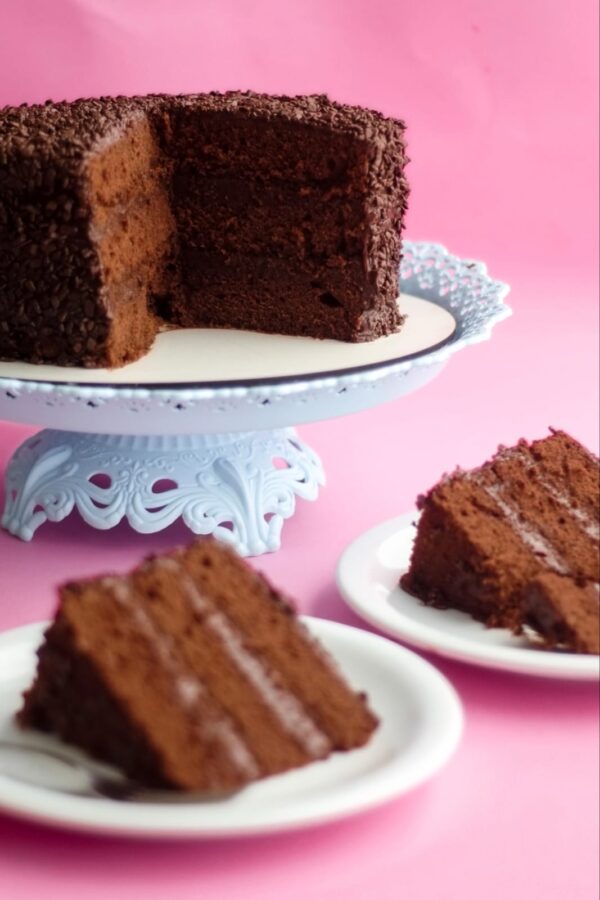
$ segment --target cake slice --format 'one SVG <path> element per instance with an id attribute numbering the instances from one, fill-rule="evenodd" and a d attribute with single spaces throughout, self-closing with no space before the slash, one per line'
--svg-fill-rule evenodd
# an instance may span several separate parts
<path id="1" fill-rule="evenodd" d="M 142 785 L 213 792 L 232 791 L 260 778 L 288 770 L 365 744 L 378 724 L 363 695 L 351 690 L 329 656 L 310 635 L 282 595 L 231 550 L 215 541 L 202 541 L 184 550 L 149 559 L 127 576 L 110 576 L 62 585 L 58 612 L 38 653 L 39 661 L 36 679 L 27 694 L 17 720 L 23 726 L 56 732 L 61 738 L 118 767 Z"/>
<path id="2" fill-rule="evenodd" d="M 400 581 L 404 588 L 430 606 L 462 610 L 490 627 L 506 627 L 519 634 L 525 624 L 537 626 L 547 643 L 560 644 L 580 652 L 593 644 L 575 633 L 574 622 L 584 617 L 586 632 L 598 626 L 598 595 L 594 587 L 600 578 L 599 531 L 599 477 L 598 460 L 569 435 L 556 430 L 547 438 L 529 444 L 522 440 L 514 448 L 501 448 L 491 461 L 472 471 L 455 471 L 417 501 L 421 512 L 409 568 Z"/>

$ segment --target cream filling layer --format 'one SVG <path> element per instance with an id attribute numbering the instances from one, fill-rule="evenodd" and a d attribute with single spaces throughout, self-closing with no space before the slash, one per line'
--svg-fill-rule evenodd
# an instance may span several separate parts
<path id="1" fill-rule="evenodd" d="M 102 580 L 102 584 L 109 590 L 117 601 L 128 609 L 136 625 L 152 644 L 162 665 L 173 681 L 176 696 L 179 703 L 184 711 L 193 711 L 201 699 L 208 698 L 208 694 L 199 678 L 183 666 L 174 651 L 174 643 L 171 637 L 162 633 L 144 608 L 143 602 L 128 583 L 113 577 L 107 577 Z M 204 709 L 193 725 L 202 740 L 214 740 L 218 742 L 229 760 L 236 770 L 248 778 L 257 778 L 260 774 L 258 763 L 236 730 L 233 722 L 225 713 L 217 715 Z"/>
<path id="2" fill-rule="evenodd" d="M 487 484 L 478 481 L 479 486 L 493 499 L 504 515 L 509 525 L 536 556 L 543 557 L 550 568 L 557 573 L 564 575 L 569 574 L 569 568 L 565 561 L 540 531 L 522 518 L 517 507 L 504 496 L 500 486 Z"/>
<path id="3" fill-rule="evenodd" d="M 526 470 L 533 473 L 536 481 L 549 495 L 559 505 L 564 508 L 573 519 L 579 524 L 586 535 L 591 539 L 596 541 L 600 541 L 600 522 L 590 515 L 587 511 L 574 506 L 572 500 L 566 491 L 561 490 L 553 485 L 540 471 L 540 467 L 536 465 L 529 455 L 517 451 L 505 451 L 505 458 L 519 458 Z M 590 458 L 594 460 L 590 453 Z"/>
<path id="4" fill-rule="evenodd" d="M 227 617 L 207 598 L 203 596 L 190 576 L 179 562 L 173 557 L 157 561 L 158 564 L 176 573 L 180 583 L 193 608 L 202 615 L 203 622 L 219 639 L 236 667 L 249 681 L 266 707 L 270 710 L 281 726 L 302 748 L 310 756 L 319 757 L 327 753 L 331 748 L 331 743 L 327 735 L 319 729 L 296 696 L 276 682 L 263 661 L 246 648 Z"/>

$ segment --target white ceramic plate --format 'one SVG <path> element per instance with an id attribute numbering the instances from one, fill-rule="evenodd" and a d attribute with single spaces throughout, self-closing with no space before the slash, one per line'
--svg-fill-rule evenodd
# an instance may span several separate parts
<path id="1" fill-rule="evenodd" d="M 508 671 L 566 679 L 597 680 L 600 676 L 600 658 L 596 656 L 550 651 L 533 646 L 523 637 L 517 637 L 505 629 L 489 629 L 466 614 L 453 610 L 440 610 L 425 606 L 417 599 L 404 591 L 397 582 L 408 567 L 418 513 L 413 512 L 385 522 L 368 531 L 349 545 L 340 558 L 337 570 L 337 586 L 348 605 L 362 618 L 386 633 L 425 650 L 465 662 Z"/>
<path id="2" fill-rule="evenodd" d="M 335 657 L 353 686 L 367 691 L 372 707 L 380 719 L 380 725 L 366 748 L 339 755 L 297 771 L 267 779 L 225 800 L 203 802 L 192 796 L 152 793 L 127 801 L 75 795 L 90 779 L 84 771 L 35 753 L 9 751 L 8 745 L 15 742 L 64 754 L 65 746 L 56 739 L 18 730 L 12 721 L 22 692 L 31 681 L 35 667 L 35 651 L 41 640 L 44 623 L 19 628 L 0 635 L 0 809 L 21 817 L 79 830 L 124 835 L 174 837 L 219 837 L 276 832 L 335 820 L 376 806 L 397 797 L 432 776 L 447 761 L 457 747 L 462 728 L 462 707 L 451 685 L 437 670 L 413 653 L 381 637 L 329 621 L 306 618 L 307 626 Z M 66 750 L 72 760 L 91 764 L 75 751 Z"/>

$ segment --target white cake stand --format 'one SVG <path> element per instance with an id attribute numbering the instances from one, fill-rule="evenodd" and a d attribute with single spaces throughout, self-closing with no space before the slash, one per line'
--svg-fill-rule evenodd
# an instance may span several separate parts
<path id="1" fill-rule="evenodd" d="M 47 427 L 19 446 L 6 469 L 3 527 L 23 540 L 30 540 L 41 523 L 62 521 L 75 507 L 90 526 L 109 530 L 124 518 L 140 533 L 161 531 L 180 517 L 195 534 L 212 534 L 234 545 L 243 556 L 278 550 L 283 522 L 294 513 L 296 496 L 314 501 L 325 478 L 317 455 L 298 438 L 291 426 L 353 413 L 399 397 L 421 387 L 437 375 L 451 355 L 465 346 L 490 338 L 492 325 L 511 314 L 504 301 L 509 287 L 488 277 L 484 264 L 457 259 L 437 244 L 405 242 L 401 273 L 402 307 L 408 317 L 401 333 L 366 344 L 351 345 L 338 342 L 215 330 L 171 331 L 160 335 L 150 355 L 120 370 L 85 370 L 0 362 L 0 418 Z"/>

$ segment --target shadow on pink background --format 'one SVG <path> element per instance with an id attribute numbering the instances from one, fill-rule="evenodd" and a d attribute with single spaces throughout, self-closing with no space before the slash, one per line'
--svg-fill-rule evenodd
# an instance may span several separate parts
<path id="1" fill-rule="evenodd" d="M 514 317 L 498 327 L 491 342 L 461 353 L 431 385 L 400 401 L 352 417 L 305 427 L 301 433 L 323 457 L 329 483 L 317 505 L 302 504 L 285 528 L 283 551 L 257 563 L 314 614 L 358 624 L 342 604 L 333 585 L 334 562 L 346 543 L 368 527 L 413 507 L 415 496 L 456 464 L 476 465 L 499 444 L 543 435 L 549 425 L 564 427 L 594 450 L 598 445 L 598 12 L 595 0 L 566 3 L 555 0 L 414 0 L 303 0 L 171 0 L 24 0 L 0 3 L 0 105 L 91 95 L 245 89 L 282 93 L 326 92 L 339 101 L 370 106 L 407 120 L 412 192 L 407 235 L 439 241 L 457 254 L 485 260 L 494 276 L 510 283 Z M 150 845 L 68 836 L 0 818 L 0 894 L 9 898 L 129 898 L 141 893 L 148 898 L 369 898 L 564 898 L 587 900 L 597 895 L 598 769 L 597 691 L 591 688 L 497 674 L 437 660 L 462 695 L 467 715 L 466 739 L 455 759 L 429 786 L 383 810 L 349 822 L 294 836 L 204 845 Z M 156 537 L 135 535 L 123 525 L 113 532 L 92 533 L 75 519 L 42 528 L 30 546 L 0 533 L 0 628 L 7 628 L 50 615 L 54 602 L 53 585 L 65 578 L 133 564 L 141 555 L 188 538 L 179 525 Z M 0 468 L 30 429 L 0 423 Z"/>

